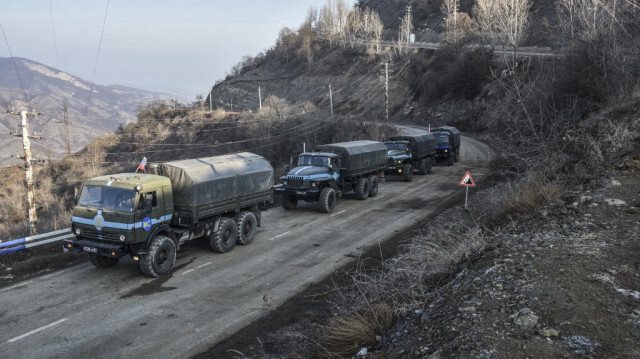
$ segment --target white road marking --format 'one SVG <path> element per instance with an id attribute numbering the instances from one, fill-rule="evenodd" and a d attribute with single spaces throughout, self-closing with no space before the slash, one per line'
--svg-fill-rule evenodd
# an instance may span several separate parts
<path id="1" fill-rule="evenodd" d="M 29 281 L 22 282 L 12 286 L 5 288 L 1 289 L 0 292 L 2 292 L 10 290 L 14 288 L 22 286 L 27 284 L 33 282 L 33 280 L 29 280 Z"/>
<path id="2" fill-rule="evenodd" d="M 384 196 L 386 195 L 381 195 L 376 197 L 372 200 L 377 201 L 379 199 L 386 197 Z"/>
<path id="3" fill-rule="evenodd" d="M 186 270 L 186 271 L 181 274 L 184 275 L 185 275 L 195 270 L 195 268 L 191 268 L 193 269 Z"/>
<path id="4" fill-rule="evenodd" d="M 331 217 L 341 214 L 345 212 L 346 212 L 346 210 L 342 210 L 342 211 L 332 214 L 329 216 Z"/>
<path id="5" fill-rule="evenodd" d="M 19 340 L 39 332 L 50 328 L 63 322 L 67 321 L 67 318 L 64 318 L 57 321 L 41 327 L 21 335 L 8 340 L 9 343 L 11 343 Z"/>
<path id="6" fill-rule="evenodd" d="M 208 262 L 206 263 L 205 263 L 197 267 L 196 268 L 196 269 L 200 269 L 211 264 L 213 264 L 213 262 Z"/>
<path id="7" fill-rule="evenodd" d="M 269 239 L 270 241 L 285 235 L 290 233 L 292 231 L 288 231 L 286 232 L 285 232 L 281 234 L 275 236 Z"/>

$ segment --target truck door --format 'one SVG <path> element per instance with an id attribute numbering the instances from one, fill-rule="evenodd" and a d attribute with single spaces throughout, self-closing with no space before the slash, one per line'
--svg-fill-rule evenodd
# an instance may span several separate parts
<path id="1" fill-rule="evenodd" d="M 161 221 L 164 214 L 164 202 L 162 188 L 141 192 L 138 201 L 138 206 L 136 210 L 135 226 L 136 238 L 141 239 L 146 238 L 151 230 Z"/>

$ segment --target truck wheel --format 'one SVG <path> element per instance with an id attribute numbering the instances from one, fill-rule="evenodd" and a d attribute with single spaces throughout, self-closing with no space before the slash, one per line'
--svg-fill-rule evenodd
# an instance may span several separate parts
<path id="1" fill-rule="evenodd" d="M 427 166 L 426 164 L 427 160 L 425 159 L 421 159 L 419 162 L 418 168 L 420 176 L 421 175 L 426 175 L 427 173 Z"/>
<path id="2" fill-rule="evenodd" d="M 298 203 L 298 198 L 294 195 L 284 195 L 283 194 L 282 199 L 283 208 L 288 210 L 292 210 L 296 208 Z"/>
<path id="3" fill-rule="evenodd" d="M 405 164 L 403 167 L 403 180 L 406 182 L 411 182 L 413 177 L 413 169 L 411 165 L 409 164 Z"/>
<path id="4" fill-rule="evenodd" d="M 212 233 L 210 237 L 210 245 L 211 249 L 215 252 L 222 253 L 228 252 L 233 249 L 236 243 L 238 232 L 236 224 L 231 218 L 226 217 L 222 217 L 220 221 L 218 226 L 218 230 Z"/>
<path id="5" fill-rule="evenodd" d="M 100 256 L 92 253 L 88 253 L 89 261 L 96 267 L 102 268 L 106 268 L 111 267 L 117 264 L 119 260 L 119 258 L 111 257 Z"/>
<path id="6" fill-rule="evenodd" d="M 334 189 L 329 187 L 322 188 L 319 198 L 319 202 L 320 210 L 325 213 L 329 213 L 333 211 L 335 207 L 336 199 L 336 193 Z"/>
<path id="7" fill-rule="evenodd" d="M 378 191 L 378 177 L 375 175 L 371 175 L 368 180 L 369 184 L 369 197 L 374 197 L 377 195 Z"/>
<path id="8" fill-rule="evenodd" d="M 429 157 L 430 158 L 425 159 L 427 168 L 426 172 L 428 173 L 431 173 L 432 171 L 433 163 L 433 159 Z"/>
<path id="9" fill-rule="evenodd" d="M 454 161 L 457 162 L 459 161 L 459 155 L 460 157 L 459 148 L 457 148 L 454 152 L 455 156 Z"/>
<path id="10" fill-rule="evenodd" d="M 139 264 L 141 271 L 146 275 L 152 277 L 160 277 L 169 273 L 174 265 L 176 257 L 176 245 L 170 238 L 162 235 L 158 235 L 152 239 L 148 250 L 147 254 L 142 255 Z"/>
<path id="11" fill-rule="evenodd" d="M 242 245 L 246 245 L 251 243 L 256 235 L 257 229 L 257 220 L 255 216 L 252 212 L 246 211 L 241 211 L 235 218 L 235 222 L 238 229 L 237 239 L 237 243 Z"/>
<path id="12" fill-rule="evenodd" d="M 452 152 L 447 159 L 447 165 L 449 166 L 453 166 L 454 162 L 454 153 Z"/>
<path id="13" fill-rule="evenodd" d="M 369 183 L 368 178 L 364 177 L 363 177 L 358 180 L 358 182 L 356 186 L 356 197 L 361 200 L 365 200 L 368 197 L 369 193 Z"/>

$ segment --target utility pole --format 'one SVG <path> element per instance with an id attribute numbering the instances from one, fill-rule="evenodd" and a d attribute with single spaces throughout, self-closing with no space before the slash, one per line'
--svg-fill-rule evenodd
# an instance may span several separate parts
<path id="1" fill-rule="evenodd" d="M 330 83 L 328 86 L 329 90 L 330 102 L 331 115 L 333 120 L 334 126 L 334 131 L 336 127 L 336 122 L 334 114 L 333 104 L 332 97 L 332 88 Z"/>
<path id="2" fill-rule="evenodd" d="M 35 116 L 39 114 L 35 112 L 22 111 L 20 112 L 9 112 L 14 115 L 21 115 L 22 120 L 21 124 L 22 130 L 22 134 L 15 133 L 14 136 L 22 138 L 24 153 L 25 167 L 27 190 L 28 213 L 29 221 L 29 230 L 31 236 L 37 234 L 37 216 L 35 203 L 35 199 L 32 156 L 31 150 L 30 139 L 40 139 L 39 136 L 29 136 L 28 116 Z"/>
<path id="3" fill-rule="evenodd" d="M 259 103 L 259 110 L 262 111 L 261 96 L 261 90 L 260 85 L 258 89 Z"/>
<path id="4" fill-rule="evenodd" d="M 64 115 L 63 120 L 64 126 L 64 130 L 65 148 L 66 156 L 70 156 L 71 153 L 70 138 L 69 122 L 68 117 L 68 111 L 66 101 L 63 106 L 63 113 Z"/>
<path id="5" fill-rule="evenodd" d="M 212 104 L 212 91 L 211 89 L 209 98 L 210 102 L 209 100 L 210 106 L 210 111 L 213 111 Z"/>
<path id="6" fill-rule="evenodd" d="M 388 123 L 389 111 L 389 91 L 388 70 L 388 63 L 385 63 L 385 122 L 383 130 L 383 137 L 387 127 Z"/>

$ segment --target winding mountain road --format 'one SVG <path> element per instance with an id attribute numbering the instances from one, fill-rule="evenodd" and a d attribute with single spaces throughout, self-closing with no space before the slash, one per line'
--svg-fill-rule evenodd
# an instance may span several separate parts
<path id="1" fill-rule="evenodd" d="M 471 138 L 463 137 L 460 161 L 453 166 L 437 165 L 431 174 L 424 176 L 415 175 L 411 183 L 392 179 L 381 185 L 377 197 L 361 201 L 349 194 L 339 200 L 333 214 L 319 213 L 312 203 L 300 203 L 298 210 L 287 211 L 279 207 L 263 213 L 263 224 L 252 245 L 238 246 L 228 254 L 211 253 L 205 240 L 191 241 L 181 248 L 172 274 L 166 278 L 151 279 L 140 274 L 137 263 L 124 258 L 115 268 L 99 269 L 86 263 L 0 289 L 0 352 L 4 358 L 105 358 L 142 357 L 169 358 L 186 357 L 203 351 L 263 316 L 303 290 L 351 261 L 366 249 L 419 222 L 441 207 L 446 200 L 465 191 L 457 184 L 468 169 L 477 181 L 488 174 L 489 165 L 495 155 L 488 146 Z M 404 126 L 406 131 L 416 131 Z"/>

